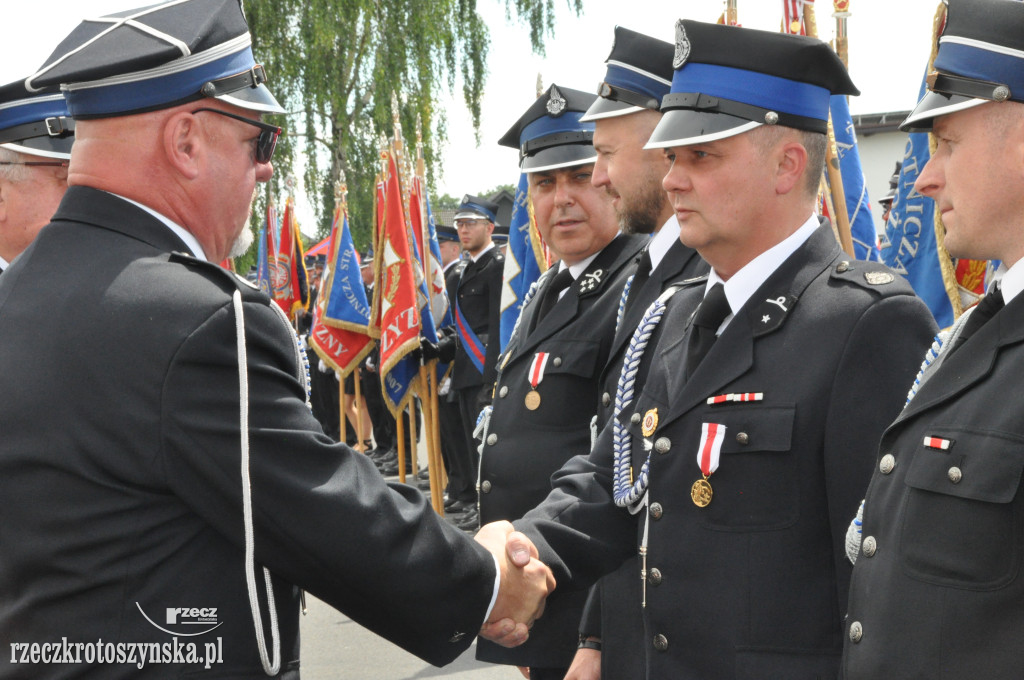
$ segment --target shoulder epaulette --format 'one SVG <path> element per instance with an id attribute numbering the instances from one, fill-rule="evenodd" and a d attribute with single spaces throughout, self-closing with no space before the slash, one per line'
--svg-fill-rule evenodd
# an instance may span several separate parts
<path id="1" fill-rule="evenodd" d="M 907 294 L 914 294 L 913 289 L 903 276 L 899 275 L 884 264 L 875 262 L 846 259 L 842 259 L 834 263 L 830 276 L 832 279 L 844 281 L 866 289 L 872 290 L 882 295 Z"/>

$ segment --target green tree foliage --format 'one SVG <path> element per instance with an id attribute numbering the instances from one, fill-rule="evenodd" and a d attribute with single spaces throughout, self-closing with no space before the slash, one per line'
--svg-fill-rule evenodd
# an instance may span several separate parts
<path id="1" fill-rule="evenodd" d="M 294 159 L 303 157 L 304 183 L 317 218 L 316 235 L 327 235 L 335 205 L 334 188 L 342 170 L 346 174 L 351 222 L 357 244 L 367 244 L 371 233 L 380 137 L 392 135 L 391 94 L 398 95 L 401 124 L 410 147 L 414 146 L 416 117 L 421 118 L 428 179 L 434 177 L 440 147 L 446 142 L 446 113 L 433 107 L 461 81 L 463 98 L 478 131 L 490 34 L 476 9 L 476 0 L 245 0 L 244 4 L 253 39 L 253 52 L 269 73 L 269 86 L 289 113 L 276 117 L 285 130 L 275 157 L 276 170 L 268 190 L 274 197 L 284 197 L 283 181 L 298 167 Z M 505 3 L 506 19 L 523 21 L 529 24 L 532 50 L 542 54 L 544 38 L 553 34 L 555 0 L 491 0 Z M 262 224 L 266 193 L 254 212 L 254 223 Z M 580 13 L 583 0 L 566 0 L 570 8 Z M 314 225 L 302 225 L 309 232 Z"/>

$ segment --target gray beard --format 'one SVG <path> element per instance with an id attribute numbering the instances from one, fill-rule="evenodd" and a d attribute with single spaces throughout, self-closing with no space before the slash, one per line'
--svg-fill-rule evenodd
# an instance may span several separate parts
<path id="1" fill-rule="evenodd" d="M 254 240 L 254 235 L 248 224 L 247 224 L 232 245 L 228 256 L 233 258 L 243 256 L 250 248 Z"/>

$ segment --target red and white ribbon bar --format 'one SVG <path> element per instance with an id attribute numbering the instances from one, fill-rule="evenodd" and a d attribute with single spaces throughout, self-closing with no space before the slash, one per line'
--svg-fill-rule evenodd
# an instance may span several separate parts
<path id="1" fill-rule="evenodd" d="M 727 427 L 723 424 L 709 423 L 702 423 L 701 440 L 697 456 L 697 461 L 704 476 L 709 476 L 716 471 L 719 465 L 720 455 Z"/>
<path id="2" fill-rule="evenodd" d="M 542 380 L 543 376 L 550 354 L 547 352 L 536 353 L 531 365 L 528 375 L 528 379 L 531 387 L 536 388 Z"/>
<path id="3" fill-rule="evenodd" d="M 952 440 L 929 436 L 925 436 L 922 444 L 926 447 L 942 450 L 948 450 L 952 444 Z"/>
<path id="4" fill-rule="evenodd" d="M 707 399 L 707 405 L 717 405 L 732 402 L 741 402 L 762 401 L 764 397 L 764 393 L 760 392 L 753 392 L 749 393 L 732 393 L 714 396 Z"/>

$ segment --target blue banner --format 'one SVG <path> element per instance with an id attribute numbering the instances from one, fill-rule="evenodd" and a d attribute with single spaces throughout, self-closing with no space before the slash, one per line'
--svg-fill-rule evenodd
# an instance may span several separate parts
<path id="1" fill-rule="evenodd" d="M 269 260 L 269 251 L 273 248 L 268 248 L 268 245 L 272 246 L 272 242 L 267 242 L 277 230 L 276 210 L 270 204 L 267 209 L 267 217 L 259 234 L 257 261 L 257 285 L 267 296 L 272 297 L 272 287 Z"/>
<path id="2" fill-rule="evenodd" d="M 332 244 L 333 260 L 330 264 L 329 279 L 325 288 L 327 298 L 323 321 L 326 325 L 337 328 L 345 328 L 367 334 L 371 311 L 361 273 L 359 260 L 349 226 L 347 212 L 339 210 L 342 214 L 342 224 L 332 232 L 337 243 Z"/>
<path id="3" fill-rule="evenodd" d="M 508 245 L 506 252 L 501 300 L 500 333 L 500 344 L 501 352 L 505 350 L 522 308 L 523 301 L 531 286 L 543 272 L 531 234 L 531 217 L 529 208 L 528 185 L 528 175 L 524 173 L 520 176 L 510 222 Z"/>
<path id="4" fill-rule="evenodd" d="M 943 278 L 936 240 L 934 220 L 934 201 L 914 190 L 914 184 L 930 157 L 928 133 L 911 133 L 907 142 L 897 190 L 886 226 L 881 252 L 883 262 L 906 277 L 919 297 L 927 304 L 940 328 L 950 326 L 954 320 L 954 313 Z M 918 98 L 923 96 L 927 86 L 923 83 Z"/>
<path id="5" fill-rule="evenodd" d="M 872 215 L 870 202 L 857 146 L 856 134 L 846 98 L 843 94 L 830 97 L 830 107 L 846 202 L 854 247 L 855 257 L 860 260 L 882 261 L 878 246 L 878 237 Z"/>

